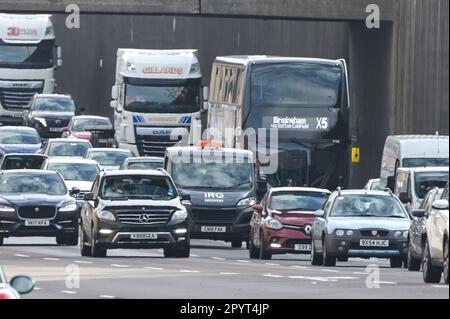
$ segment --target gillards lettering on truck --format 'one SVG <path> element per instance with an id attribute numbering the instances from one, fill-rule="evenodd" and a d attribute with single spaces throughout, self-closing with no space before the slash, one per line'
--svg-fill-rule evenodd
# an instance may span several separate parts
<path id="1" fill-rule="evenodd" d="M 153 66 L 151 67 L 147 67 L 143 69 L 143 73 L 148 74 L 176 74 L 180 75 L 183 74 L 183 68 L 179 67 L 161 67 Z"/>

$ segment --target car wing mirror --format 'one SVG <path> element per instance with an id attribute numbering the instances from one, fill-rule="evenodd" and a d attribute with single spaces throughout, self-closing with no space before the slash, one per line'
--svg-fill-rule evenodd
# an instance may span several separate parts
<path id="1" fill-rule="evenodd" d="M 71 194 L 69 195 L 74 197 L 76 196 L 80 193 L 80 189 L 79 189 L 75 187 L 74 187 L 70 190 L 69 194 Z"/>
<path id="2" fill-rule="evenodd" d="M 263 206 L 259 204 L 257 204 L 253 205 L 254 212 L 255 211 L 259 213 L 262 213 L 264 209 L 264 207 Z"/>
<path id="3" fill-rule="evenodd" d="M 412 200 L 410 195 L 406 192 L 401 192 L 399 195 L 399 200 L 404 204 L 411 203 Z"/>
<path id="4" fill-rule="evenodd" d="M 314 216 L 317 218 L 324 218 L 325 216 L 325 212 L 322 210 L 318 210 L 314 212 Z"/>
<path id="5" fill-rule="evenodd" d="M 449 204 L 448 200 L 444 199 L 443 199 L 436 201 L 432 204 L 432 208 L 436 210 L 448 210 L 449 208 Z"/>
<path id="6" fill-rule="evenodd" d="M 412 211 L 412 215 L 417 218 L 422 218 L 426 216 L 427 214 L 426 215 L 426 210 L 422 209 L 420 209 Z"/>
<path id="7" fill-rule="evenodd" d="M 90 192 L 85 194 L 84 193 L 83 200 L 86 201 L 90 201 L 94 200 L 94 194 Z"/>
<path id="8" fill-rule="evenodd" d="M 12 278 L 10 282 L 10 286 L 15 289 L 18 293 L 22 295 L 30 293 L 34 288 L 35 284 L 33 280 L 30 277 L 26 276 L 17 276 L 13 278 Z"/>

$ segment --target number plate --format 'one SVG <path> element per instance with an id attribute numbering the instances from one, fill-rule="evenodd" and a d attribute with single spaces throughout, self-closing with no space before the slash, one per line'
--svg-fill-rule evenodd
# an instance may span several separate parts
<path id="1" fill-rule="evenodd" d="M 57 128 L 59 127 L 54 128 L 56 127 L 52 127 L 48 130 L 50 130 L 50 132 L 62 132 L 63 128 Z"/>
<path id="2" fill-rule="evenodd" d="M 153 240 L 158 238 L 158 237 L 157 233 L 132 233 L 130 237 L 132 238 L 130 239 L 143 240 Z"/>
<path id="3" fill-rule="evenodd" d="M 389 241 L 387 240 L 377 240 L 365 239 L 361 239 L 360 242 L 360 246 L 363 247 L 389 247 Z"/>
<path id="4" fill-rule="evenodd" d="M 25 222 L 25 226 L 41 227 L 45 227 L 50 225 L 50 221 L 48 220 L 26 220 Z"/>
<path id="5" fill-rule="evenodd" d="M 309 244 L 296 244 L 294 247 L 295 251 L 311 251 L 311 245 Z"/>
<path id="6" fill-rule="evenodd" d="M 201 232 L 210 233 L 226 233 L 226 227 L 210 226 L 202 226 L 201 228 Z"/>

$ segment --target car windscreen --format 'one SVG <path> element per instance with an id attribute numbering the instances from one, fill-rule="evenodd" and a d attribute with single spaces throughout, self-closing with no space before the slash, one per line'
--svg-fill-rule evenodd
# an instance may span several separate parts
<path id="1" fill-rule="evenodd" d="M 84 157 L 87 151 L 90 147 L 91 146 L 87 143 L 81 142 L 77 142 L 73 141 L 75 142 L 52 142 L 49 147 L 48 154 L 50 156 L 67 156 Z"/>
<path id="2" fill-rule="evenodd" d="M 111 129 L 113 128 L 111 123 L 109 119 L 77 119 L 76 121 L 75 119 L 72 129 L 72 131 L 77 132 L 82 132 L 92 130 L 101 130 L 105 129 L 106 130 Z"/>
<path id="3" fill-rule="evenodd" d="M 273 210 L 282 211 L 315 211 L 320 209 L 323 205 L 329 196 L 329 194 L 325 192 L 277 192 L 272 195 L 269 205 L 269 208 Z"/>
<path id="4" fill-rule="evenodd" d="M 418 198 L 423 199 L 429 191 L 436 187 L 440 188 L 444 188 L 448 181 L 449 177 L 449 173 L 444 171 L 440 172 L 415 172 L 415 191 Z"/>
<path id="5" fill-rule="evenodd" d="M 41 142 L 40 138 L 37 132 L 32 131 L 28 130 L 0 130 L 0 144 L 8 144 L 12 145 L 17 144 L 17 145 L 24 144 L 40 144 Z"/>
<path id="6" fill-rule="evenodd" d="M 100 165 L 107 166 L 120 166 L 124 161 L 126 159 L 131 156 L 130 152 L 119 152 L 113 151 L 115 152 L 107 151 L 94 151 L 96 152 L 91 152 L 90 151 L 86 158 L 97 161 Z"/>
<path id="7" fill-rule="evenodd" d="M 448 167 L 449 165 L 449 159 L 447 158 L 405 158 L 407 159 L 403 159 L 403 167 L 407 168 L 422 167 Z"/>
<path id="8" fill-rule="evenodd" d="M 0 178 L 0 195 L 11 194 L 32 194 L 55 195 L 63 195 L 67 193 L 67 190 L 64 182 L 58 174 L 45 174 L 39 175 L 23 173 L 18 174 L 3 174 Z"/>
<path id="9" fill-rule="evenodd" d="M 75 105 L 73 100 L 69 98 L 49 97 L 41 97 L 36 99 L 36 101 L 33 107 L 33 110 L 38 111 L 61 112 L 75 112 Z"/>
<path id="10" fill-rule="evenodd" d="M 96 164 L 80 163 L 49 163 L 47 167 L 48 170 L 52 170 L 57 171 L 61 174 L 64 180 L 69 181 L 88 181 L 93 182 L 100 170 Z"/>
<path id="11" fill-rule="evenodd" d="M 126 169 L 135 170 L 139 170 L 141 169 L 146 170 L 162 168 L 163 166 L 163 161 L 159 162 L 153 161 L 155 162 L 131 162 L 127 164 Z"/>
<path id="12" fill-rule="evenodd" d="M 176 190 L 169 178 L 164 176 L 145 176 L 138 175 L 134 176 L 107 176 L 101 181 L 99 196 L 104 199 L 120 200 L 121 199 L 140 199 L 163 200 L 170 200 L 176 198 L 177 194 Z"/>
<path id="13" fill-rule="evenodd" d="M 45 157 L 37 156 L 23 156 L 17 155 L 19 156 L 8 156 L 4 161 L 2 167 L 0 167 L 1 170 L 26 169 L 41 169 L 42 166 L 45 161 Z"/>
<path id="14" fill-rule="evenodd" d="M 254 183 L 254 174 L 253 165 L 250 163 L 225 163 L 211 162 L 204 160 L 199 163 L 193 162 L 188 163 L 182 162 L 172 163 L 172 176 L 177 187 L 187 189 L 202 189 L 227 191 L 241 191 L 252 190 Z"/>
<path id="15" fill-rule="evenodd" d="M 336 198 L 329 215 L 331 217 L 369 217 L 392 218 L 408 218 L 407 214 L 400 202 L 393 197 L 389 196 L 367 195 L 343 195 Z"/>

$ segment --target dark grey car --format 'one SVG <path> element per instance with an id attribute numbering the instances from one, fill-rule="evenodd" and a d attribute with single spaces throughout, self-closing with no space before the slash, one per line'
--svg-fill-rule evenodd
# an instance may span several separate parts
<path id="1" fill-rule="evenodd" d="M 369 258 L 373 257 L 384 258 L 390 258 L 392 268 L 400 268 L 406 260 L 408 249 L 407 238 L 411 220 L 405 209 L 397 197 L 390 192 L 378 191 L 352 190 L 342 191 L 338 190 L 332 194 L 324 205 L 323 210 L 315 212 L 316 218 L 311 231 L 312 241 L 312 248 L 311 261 L 312 265 L 336 266 L 336 261 L 347 261 L 349 257 Z"/>

